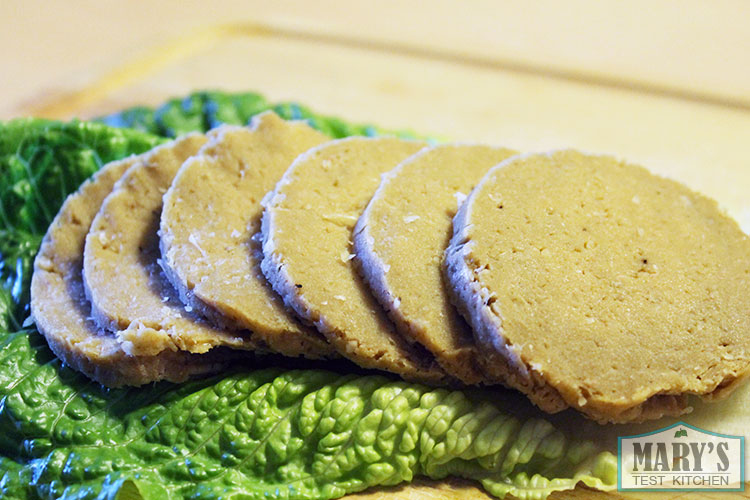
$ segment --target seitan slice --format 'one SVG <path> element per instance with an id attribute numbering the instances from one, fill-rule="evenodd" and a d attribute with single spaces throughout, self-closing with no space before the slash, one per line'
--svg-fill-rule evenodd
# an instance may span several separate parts
<path id="1" fill-rule="evenodd" d="M 155 356 L 130 356 L 124 351 L 114 335 L 99 328 L 90 317 L 91 307 L 85 295 L 82 277 L 82 265 L 85 239 L 91 224 L 103 201 L 115 183 L 128 168 L 139 161 L 140 157 L 130 158 L 106 165 L 67 199 L 50 226 L 35 260 L 31 286 L 31 310 L 34 321 L 56 355 L 67 364 L 106 386 L 140 385 L 159 380 L 184 381 L 191 375 L 217 371 L 225 364 L 220 349 L 202 356 L 180 351 L 163 351 Z"/>
<path id="2" fill-rule="evenodd" d="M 380 369 L 399 374 L 408 379 L 434 381 L 444 376 L 431 355 L 405 341 L 371 294 L 355 268 L 352 251 L 352 231 L 357 219 L 377 187 L 381 175 L 424 146 L 423 143 L 392 138 L 369 138 L 355 137 L 330 142 L 313 149 L 297 158 L 271 194 L 267 195 L 262 222 L 263 252 L 262 270 L 284 301 L 304 319 L 314 323 L 340 353 L 363 367 Z"/>
<path id="3" fill-rule="evenodd" d="M 490 168 L 517 153 L 507 149 L 478 145 L 449 144 L 436 146 L 411 157 L 384 176 L 377 191 L 359 219 L 354 232 L 354 248 L 365 278 L 371 289 L 405 337 L 419 343 L 429 350 L 448 373 L 468 384 L 497 383 L 496 369 L 482 369 L 482 353 L 476 346 L 471 329 L 451 304 L 444 282 L 442 270 L 443 254 L 452 234 L 452 219 L 460 202 Z"/>
<path id="4" fill-rule="evenodd" d="M 601 422 L 637 421 L 685 412 L 688 393 L 710 399 L 729 394 L 750 371 L 750 238 L 710 200 L 674 181 L 655 176 L 645 169 L 606 157 L 563 151 L 542 155 L 513 157 L 491 170 L 475 188 L 454 219 L 454 234 L 446 255 L 447 275 L 454 286 L 455 299 L 464 306 L 478 341 L 516 368 L 514 383 L 545 411 L 557 410 L 562 402 Z M 557 393 L 557 398 L 548 398 L 550 388 Z"/>
<path id="5" fill-rule="evenodd" d="M 165 277 L 160 267 L 158 228 L 163 196 L 182 163 L 200 149 L 207 140 L 204 135 L 192 134 L 154 149 L 127 171 L 104 201 L 92 224 L 86 239 L 84 255 L 84 281 L 87 295 L 92 305 L 92 315 L 100 327 L 114 331 L 124 350 L 130 355 L 154 355 L 165 350 L 181 350 L 197 353 L 204 353 L 217 346 L 251 350 L 259 347 L 247 334 L 221 329 L 210 324 L 199 316 L 192 308 L 181 303 L 177 293 Z"/>
<path id="6" fill-rule="evenodd" d="M 194 156 L 183 164 L 164 198 L 164 206 L 161 217 L 161 253 L 167 277 L 179 292 L 182 300 L 219 324 L 223 323 L 233 328 L 251 330 L 272 349 L 287 356 L 304 356 L 312 359 L 335 356 L 335 351 L 317 330 L 300 322 L 271 288 L 260 269 L 262 250 L 257 234 L 260 230 L 261 200 L 275 185 L 295 158 L 305 151 L 330 139 L 303 122 L 286 122 L 271 111 L 255 117 L 250 127 L 223 126 L 212 131 L 213 138 Z"/>

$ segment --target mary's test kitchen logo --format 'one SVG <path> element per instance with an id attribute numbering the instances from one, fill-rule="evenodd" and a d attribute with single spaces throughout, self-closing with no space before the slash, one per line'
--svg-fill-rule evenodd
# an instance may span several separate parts
<path id="1" fill-rule="evenodd" d="M 646 434 L 618 438 L 618 490 L 625 491 L 744 491 L 744 437 L 724 435 L 706 431 L 681 422 L 671 426 Z"/>

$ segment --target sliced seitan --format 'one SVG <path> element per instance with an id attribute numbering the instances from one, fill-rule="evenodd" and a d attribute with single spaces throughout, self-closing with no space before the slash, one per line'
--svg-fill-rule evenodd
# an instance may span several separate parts
<path id="1" fill-rule="evenodd" d="M 212 131 L 212 137 L 202 150 L 183 164 L 164 198 L 164 206 L 161 217 L 161 252 L 167 276 L 178 291 L 183 302 L 198 310 L 218 324 L 224 323 L 233 328 L 251 330 L 272 349 L 285 355 L 313 358 L 330 357 L 336 353 L 317 330 L 300 322 L 271 288 L 261 271 L 262 250 L 258 236 L 262 211 L 261 200 L 275 185 L 295 158 L 305 151 L 330 139 L 302 122 L 286 122 L 271 111 L 255 117 L 250 127 L 223 126 Z"/>
<path id="2" fill-rule="evenodd" d="M 476 346 L 471 329 L 452 305 L 444 283 L 442 268 L 443 255 L 452 234 L 452 219 L 460 202 L 490 168 L 516 153 L 510 150 L 479 145 L 439 145 L 414 155 L 384 176 L 377 191 L 359 219 L 354 232 L 354 248 L 365 278 L 374 294 L 386 309 L 403 335 L 427 348 L 448 373 L 469 384 L 498 382 L 497 369 L 482 369 L 482 353 Z"/>
<path id="3" fill-rule="evenodd" d="M 688 393 L 710 399 L 729 394 L 749 372 L 750 359 L 750 238 L 710 200 L 678 183 L 650 174 L 646 169 L 602 156 L 589 156 L 571 150 L 512 158 L 492 169 L 475 188 L 454 219 L 454 235 L 446 255 L 447 272 L 458 303 L 462 304 L 479 342 L 515 368 L 510 381 L 545 411 L 553 411 L 568 405 L 603 423 L 644 420 L 686 411 Z"/>
<path id="4" fill-rule="evenodd" d="M 181 303 L 177 293 L 166 278 L 160 266 L 158 229 L 163 196 L 182 163 L 200 149 L 207 140 L 204 135 L 192 134 L 154 149 L 128 169 L 104 201 L 92 224 L 86 239 L 84 255 L 84 281 L 87 295 L 92 305 L 92 315 L 99 326 L 114 331 L 126 352 L 132 355 L 154 355 L 165 350 L 204 353 L 215 347 L 222 346 L 251 350 L 259 347 L 247 334 L 218 328 L 201 318 L 192 308 Z"/>
<path id="5" fill-rule="evenodd" d="M 56 355 L 67 364 L 106 386 L 140 385 L 159 380 L 185 381 L 190 375 L 216 371 L 224 365 L 221 350 L 215 350 L 203 356 L 180 351 L 163 351 L 155 356 L 129 356 L 114 335 L 99 328 L 90 317 L 91 307 L 85 295 L 82 277 L 82 268 L 84 245 L 89 228 L 103 201 L 115 183 L 128 168 L 139 161 L 140 157 L 130 158 L 106 165 L 67 199 L 49 228 L 35 260 L 31 286 L 31 310 L 34 321 Z"/>
<path id="6" fill-rule="evenodd" d="M 265 208 L 262 221 L 263 253 L 262 270 L 284 301 L 304 319 L 314 323 L 340 353 L 363 367 L 386 370 L 414 380 L 438 380 L 444 376 L 431 355 L 404 340 L 369 291 L 355 268 L 352 244 L 352 231 L 359 216 L 377 187 L 381 175 L 424 146 L 423 143 L 392 138 L 370 138 L 355 137 L 330 142 L 306 152 L 296 160 L 264 202 Z"/>

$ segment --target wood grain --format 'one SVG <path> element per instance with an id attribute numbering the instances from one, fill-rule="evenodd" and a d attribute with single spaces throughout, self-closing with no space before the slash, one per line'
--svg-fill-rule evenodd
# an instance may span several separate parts
<path id="1" fill-rule="evenodd" d="M 569 147 L 614 154 L 644 165 L 658 173 L 676 178 L 716 199 L 750 232 L 750 171 L 745 153 L 750 140 L 750 112 L 630 90 L 561 80 L 418 53 L 399 53 L 377 44 L 353 47 L 336 39 L 289 33 L 252 25 L 234 24 L 207 27 L 198 35 L 180 37 L 108 73 L 94 83 L 25 108 L 29 114 L 65 118 L 72 116 L 90 117 L 135 104 L 155 104 L 172 95 L 181 95 L 199 88 L 260 91 L 273 100 L 294 100 L 307 103 L 317 110 L 355 120 L 372 122 L 395 128 L 409 128 L 446 138 L 493 143 L 531 152 Z"/>
<path id="2" fill-rule="evenodd" d="M 511 2 L 491 0 L 435 0 L 427 1 L 305 0 L 219 0 L 209 3 L 196 0 L 167 0 L 163 2 L 74 0 L 66 2 L 49 2 L 42 0 L 5 0 L 0 3 L 0 60 L 6 77 L 0 80 L 4 100 L 0 105 L 0 119 L 19 114 L 25 105 L 44 97 L 84 86 L 125 62 L 140 57 L 172 39 L 212 25 L 230 23 L 257 23 L 348 39 L 425 49 L 463 58 L 479 59 L 527 72 L 677 95 L 744 107 L 750 106 L 750 67 L 748 63 L 750 3 L 743 0 L 631 0 L 592 0 Z"/>

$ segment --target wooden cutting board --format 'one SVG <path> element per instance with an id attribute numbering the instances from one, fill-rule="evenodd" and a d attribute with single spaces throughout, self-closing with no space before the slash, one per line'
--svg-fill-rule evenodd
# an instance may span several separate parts
<path id="1" fill-rule="evenodd" d="M 655 171 L 676 178 L 717 199 L 750 232 L 750 161 L 746 155 L 750 139 L 750 113 L 747 109 L 656 93 L 514 69 L 482 59 L 454 57 L 440 51 L 413 50 L 391 43 L 353 43 L 350 39 L 325 36 L 306 31 L 249 24 L 231 24 L 201 28 L 153 49 L 141 57 L 127 62 L 79 89 L 54 92 L 27 105 L 17 113 L 61 118 L 94 116 L 135 104 L 155 104 L 169 97 L 204 88 L 260 91 L 273 100 L 296 100 L 319 110 L 351 120 L 377 123 L 386 127 L 408 128 L 456 140 L 489 142 L 527 151 L 574 147 L 595 152 L 612 153 L 643 164 Z"/>
<path id="2" fill-rule="evenodd" d="M 18 113 L 56 118 L 91 117 L 139 104 L 152 104 L 199 89 L 256 90 L 274 101 L 295 100 L 316 110 L 354 121 L 374 123 L 391 128 L 406 128 L 448 139 L 491 143 L 528 151 L 573 147 L 594 152 L 607 152 L 644 164 L 656 172 L 674 177 L 715 198 L 750 232 L 750 113 L 740 107 L 627 88 L 509 67 L 483 59 L 455 57 L 440 51 L 414 50 L 392 43 L 355 43 L 344 37 L 326 36 L 310 31 L 246 24 L 223 24 L 197 30 L 159 46 L 72 91 L 56 92 L 25 107 Z M 351 496 L 360 499 L 408 498 L 412 499 L 489 498 L 474 486 L 460 481 L 440 483 L 421 481 L 410 487 Z M 620 498 L 659 499 L 694 498 L 750 498 L 747 494 L 650 493 L 619 495 L 580 490 L 553 495 L 559 499 L 585 498 L 598 499 Z M 714 410 L 735 415 L 733 430 L 750 431 L 750 390 Z M 697 422 L 710 424 L 711 418 L 701 420 L 703 409 L 698 407 Z M 746 417 L 747 426 L 735 423 Z"/>

